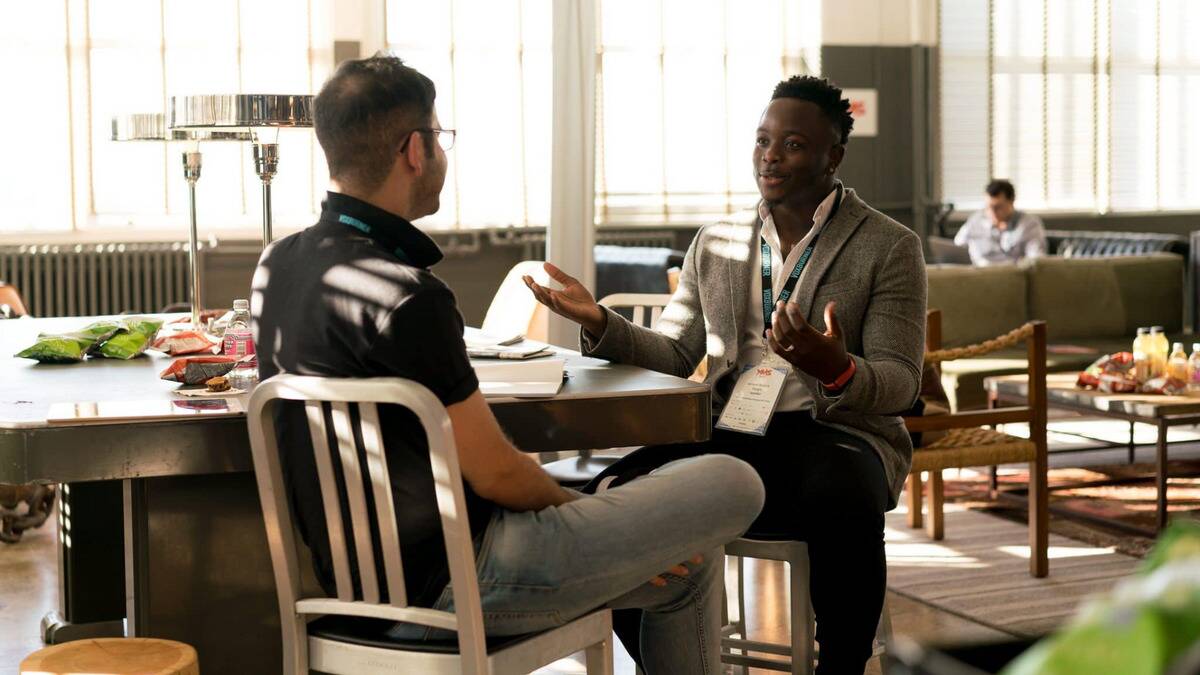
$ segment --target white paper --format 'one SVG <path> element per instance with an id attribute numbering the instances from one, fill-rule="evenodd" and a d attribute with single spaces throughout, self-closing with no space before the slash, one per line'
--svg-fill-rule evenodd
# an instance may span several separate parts
<path id="1" fill-rule="evenodd" d="M 472 361 L 471 364 L 480 383 L 480 390 L 487 397 L 545 397 L 557 394 L 562 384 L 565 360 L 561 359 L 540 359 L 527 361 L 500 360 L 496 361 Z"/>
<path id="2" fill-rule="evenodd" d="M 724 408 L 715 426 L 718 428 L 761 436 L 765 435 L 785 382 L 789 369 L 771 360 L 767 360 L 757 365 L 744 367 Z"/>
<path id="3" fill-rule="evenodd" d="M 468 327 L 464 331 L 464 341 L 468 349 L 479 349 L 514 345 L 524 341 L 524 336 L 521 334 L 509 335 L 493 335 L 485 333 L 480 330 Z"/>

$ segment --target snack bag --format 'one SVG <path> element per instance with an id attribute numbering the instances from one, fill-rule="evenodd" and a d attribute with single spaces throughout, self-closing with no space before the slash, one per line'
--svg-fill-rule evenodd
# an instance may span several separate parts
<path id="1" fill-rule="evenodd" d="M 202 333 L 195 331 L 184 331 L 159 337 L 153 344 L 151 348 L 173 356 L 203 352 L 210 350 L 217 345 Z"/>
<path id="2" fill-rule="evenodd" d="M 136 357 L 145 351 L 150 345 L 162 324 L 161 320 L 145 317 L 127 317 L 120 320 L 122 330 L 102 343 L 97 351 L 102 357 L 127 360 Z"/>
<path id="3" fill-rule="evenodd" d="M 91 346 L 92 342 L 68 335 L 40 335 L 33 345 L 16 354 L 15 357 L 32 359 L 42 363 L 76 363 L 83 360 L 87 349 Z"/>
<path id="4" fill-rule="evenodd" d="M 215 377 L 225 375 L 233 369 L 241 359 L 231 356 L 215 355 L 211 356 L 188 357 L 175 360 L 171 365 L 160 374 L 160 379 L 181 382 L 185 384 L 203 384 L 208 380 Z"/>
<path id="5" fill-rule="evenodd" d="M 1082 388 L 1094 388 L 1104 392 L 1117 393 L 1126 393 L 1136 391 L 1138 387 L 1134 370 L 1134 360 L 1131 352 L 1118 352 L 1113 354 L 1100 357 L 1078 375 L 1076 386 Z"/>

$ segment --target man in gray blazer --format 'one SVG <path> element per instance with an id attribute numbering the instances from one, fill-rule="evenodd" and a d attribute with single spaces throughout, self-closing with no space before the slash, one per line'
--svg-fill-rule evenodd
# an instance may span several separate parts
<path id="1" fill-rule="evenodd" d="M 676 458 L 723 452 L 744 459 L 758 470 L 766 487 L 766 504 L 747 536 L 800 539 L 809 542 L 812 602 L 816 614 L 820 652 L 818 673 L 862 672 L 869 656 L 886 586 L 882 514 L 895 506 L 911 462 L 912 445 L 899 414 L 911 408 L 918 394 L 924 345 L 926 279 L 920 239 L 906 227 L 868 206 L 835 178 L 853 122 L 840 90 L 821 78 L 795 77 L 778 84 L 756 130 L 752 167 L 763 199 L 754 212 L 701 228 L 686 256 L 678 288 L 654 332 L 599 306 L 579 282 L 550 264 L 546 268 L 563 289 L 555 291 L 525 279 L 535 296 L 550 309 L 581 324 L 583 353 L 686 377 L 705 360 L 714 403 L 714 430 L 710 442 L 641 448 L 609 468 L 592 485 L 602 488 L 632 479 Z M 627 644 L 637 637 L 619 630 Z"/>

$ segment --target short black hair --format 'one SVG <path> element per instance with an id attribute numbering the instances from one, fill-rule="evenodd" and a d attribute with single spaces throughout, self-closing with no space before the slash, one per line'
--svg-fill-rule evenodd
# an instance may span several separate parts
<path id="1" fill-rule="evenodd" d="M 846 144 L 854 122 L 850 109 L 850 101 L 842 97 L 842 90 L 827 79 L 808 75 L 804 76 L 793 76 L 776 84 L 771 100 L 782 98 L 791 98 L 808 101 L 818 106 L 828 119 L 840 133 L 839 144 Z"/>
<path id="2" fill-rule="evenodd" d="M 1009 202 L 1015 201 L 1015 189 L 1013 185 L 1010 181 L 1003 179 L 995 179 L 988 183 L 985 190 L 988 195 L 992 197 L 997 197 L 1003 194 Z"/>
<path id="3" fill-rule="evenodd" d="M 370 58 L 344 61 L 326 82 L 314 100 L 314 125 L 317 138 L 326 156 L 330 176 L 368 190 L 379 187 L 390 172 L 395 154 L 414 129 L 428 126 L 432 118 L 436 89 L 431 80 L 393 55 L 378 54 Z M 432 152 L 432 145 L 427 143 L 427 151 Z"/>

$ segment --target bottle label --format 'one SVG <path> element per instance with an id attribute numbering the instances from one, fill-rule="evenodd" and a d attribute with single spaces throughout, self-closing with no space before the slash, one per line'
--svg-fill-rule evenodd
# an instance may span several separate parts
<path id="1" fill-rule="evenodd" d="M 252 332 L 248 329 L 232 329 L 225 332 L 223 343 L 223 353 L 230 356 L 242 357 L 255 354 L 255 347 L 252 336 Z"/>

